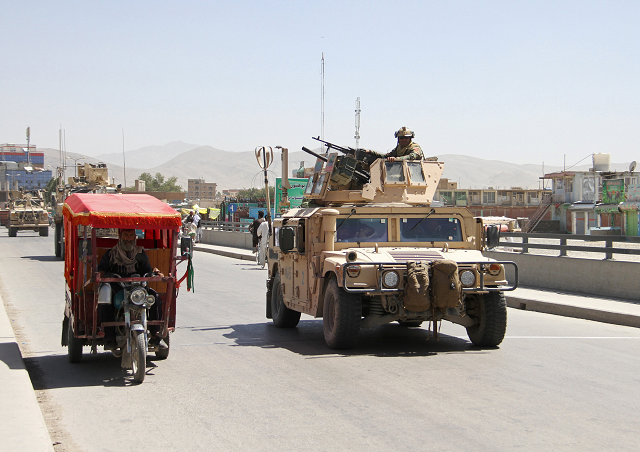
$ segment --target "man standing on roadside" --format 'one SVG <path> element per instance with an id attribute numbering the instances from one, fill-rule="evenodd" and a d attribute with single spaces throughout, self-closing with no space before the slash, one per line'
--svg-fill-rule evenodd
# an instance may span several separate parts
<path id="1" fill-rule="evenodd" d="M 200 223 L 201 217 L 199 211 L 200 210 L 196 208 L 193 220 L 193 224 L 196 226 L 196 230 L 195 243 L 200 243 L 202 231 Z"/>
<path id="2" fill-rule="evenodd" d="M 264 217 L 264 213 L 262 210 L 258 212 L 258 218 L 253 221 L 249 227 L 249 231 L 252 233 L 253 253 L 256 253 L 259 241 L 258 234 L 258 230 L 261 224 L 265 221 Z"/>

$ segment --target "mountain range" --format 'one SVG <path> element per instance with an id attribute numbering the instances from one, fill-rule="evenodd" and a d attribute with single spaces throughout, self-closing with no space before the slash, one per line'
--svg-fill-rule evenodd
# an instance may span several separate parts
<path id="1" fill-rule="evenodd" d="M 257 162 L 253 151 L 243 152 L 229 152 L 209 146 L 201 146 L 175 141 L 162 146 L 148 146 L 125 153 L 126 165 L 126 185 L 131 186 L 136 178 L 144 171 L 153 174 L 160 173 L 166 178 L 176 176 L 179 184 L 186 190 L 188 178 L 201 178 L 208 182 L 215 182 L 219 191 L 225 189 L 262 187 L 263 181 L 262 171 Z M 503 189 L 515 187 L 534 189 L 543 186 L 540 178 L 543 174 L 562 170 L 562 167 L 537 164 L 516 164 L 494 160 L 489 160 L 458 154 L 445 154 L 436 156 L 446 164 L 443 177 L 458 183 L 458 188 L 488 188 Z M 109 176 L 115 178 L 116 183 L 124 183 L 125 175 L 121 153 L 105 154 L 94 157 L 81 154 L 67 152 L 67 176 L 73 176 L 74 159 L 78 163 L 107 163 L 109 170 Z M 289 171 L 299 168 L 301 160 L 305 162 L 305 167 L 312 167 L 316 158 L 302 151 L 290 152 L 289 151 Z M 60 166 L 60 151 L 53 149 L 39 148 L 45 155 L 45 164 L 53 168 Z M 268 170 L 270 182 L 281 175 L 279 150 L 274 150 L 274 161 Z M 611 163 L 611 169 L 623 171 L 629 167 L 628 163 Z M 571 168 L 583 171 L 592 167 L 588 164 Z M 314 152 L 321 152 L 319 148 Z"/>

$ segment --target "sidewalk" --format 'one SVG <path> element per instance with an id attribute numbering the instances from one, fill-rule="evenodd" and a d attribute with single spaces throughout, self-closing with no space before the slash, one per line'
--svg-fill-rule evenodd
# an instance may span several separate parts
<path id="1" fill-rule="evenodd" d="M 3 303 L 0 296 L 0 405 L 2 412 L 0 416 L 0 437 L 2 442 L 0 449 L 8 451 L 34 452 L 49 451 L 54 451 L 51 439 L 36 397 L 30 378 L 23 362 L 21 353 Z"/>
<path id="2" fill-rule="evenodd" d="M 570 317 L 640 328 L 640 305 L 637 301 L 597 297 L 581 294 L 540 289 L 528 287 L 520 287 L 513 291 L 505 292 L 508 307 Z M 249 250 L 215 245 L 197 244 L 193 250 L 217 254 L 238 259 L 255 261 L 255 255 Z"/>

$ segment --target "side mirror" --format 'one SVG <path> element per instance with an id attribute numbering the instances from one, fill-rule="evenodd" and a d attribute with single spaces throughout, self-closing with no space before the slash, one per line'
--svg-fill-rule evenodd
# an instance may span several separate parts
<path id="1" fill-rule="evenodd" d="M 281 227 L 278 232 L 279 236 L 279 245 L 282 252 L 286 254 L 295 248 L 295 233 L 294 228 L 290 227 Z"/>
<path id="2" fill-rule="evenodd" d="M 486 227 L 486 244 L 487 248 L 491 249 L 497 247 L 500 241 L 500 228 L 494 225 L 491 225 Z"/>
<path id="3" fill-rule="evenodd" d="M 191 258 L 193 254 L 193 243 L 191 237 L 182 237 L 180 243 L 181 256 L 183 256 Z"/>

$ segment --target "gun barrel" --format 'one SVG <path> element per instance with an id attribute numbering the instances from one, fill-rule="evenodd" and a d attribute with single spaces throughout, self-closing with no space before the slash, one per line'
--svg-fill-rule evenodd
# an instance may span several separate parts
<path id="1" fill-rule="evenodd" d="M 327 158 L 316 153 L 303 146 L 302 149 L 303 151 L 320 159 L 325 162 L 329 161 L 328 160 Z"/>

